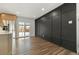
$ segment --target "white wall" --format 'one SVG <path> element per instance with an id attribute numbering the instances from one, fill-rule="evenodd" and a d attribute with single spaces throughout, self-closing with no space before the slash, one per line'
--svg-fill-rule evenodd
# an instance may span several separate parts
<path id="1" fill-rule="evenodd" d="M 31 29 L 31 33 L 30 31 L 31 35 L 31 36 L 35 36 L 35 23 L 34 19 L 27 18 L 18 16 L 16 21 L 16 25 L 18 29 L 18 23 L 21 22 L 30 23 Z"/>
<path id="2" fill-rule="evenodd" d="M 77 24 L 76 28 L 77 38 L 77 51 L 79 54 L 79 3 L 77 3 L 76 6 L 76 26 Z"/>

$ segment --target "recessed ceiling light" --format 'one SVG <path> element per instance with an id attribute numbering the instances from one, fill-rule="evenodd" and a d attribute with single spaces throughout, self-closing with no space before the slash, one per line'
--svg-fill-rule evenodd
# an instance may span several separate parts
<path id="1" fill-rule="evenodd" d="M 37 16 L 32 16 L 35 18 Z"/>
<path id="2" fill-rule="evenodd" d="M 16 12 L 17 15 L 21 13 L 20 12 Z"/>
<path id="3" fill-rule="evenodd" d="M 43 11 L 46 9 L 44 8 L 40 9 Z"/>

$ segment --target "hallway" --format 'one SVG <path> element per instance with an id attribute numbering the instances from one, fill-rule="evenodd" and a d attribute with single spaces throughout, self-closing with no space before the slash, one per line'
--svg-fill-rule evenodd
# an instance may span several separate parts
<path id="1" fill-rule="evenodd" d="M 12 51 L 14 55 L 75 55 L 77 54 L 73 52 L 64 48 L 57 45 L 53 43 L 51 43 L 42 39 L 43 38 L 34 37 L 30 38 L 30 37 L 25 38 L 27 39 L 20 38 L 22 39 L 15 39 L 17 40 L 13 39 L 13 49 L 12 50 L 14 51 Z"/>

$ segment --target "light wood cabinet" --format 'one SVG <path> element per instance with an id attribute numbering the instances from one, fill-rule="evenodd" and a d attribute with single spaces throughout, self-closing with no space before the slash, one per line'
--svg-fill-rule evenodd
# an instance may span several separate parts
<path id="1" fill-rule="evenodd" d="M 1 13 L 0 15 L 0 26 L 4 25 L 3 24 L 1 16 Z"/>
<path id="2" fill-rule="evenodd" d="M 10 21 L 15 21 L 16 19 L 16 15 L 5 13 L 1 13 L 0 16 L 0 26 L 3 26 L 4 24 L 4 20 L 5 22 Z"/>

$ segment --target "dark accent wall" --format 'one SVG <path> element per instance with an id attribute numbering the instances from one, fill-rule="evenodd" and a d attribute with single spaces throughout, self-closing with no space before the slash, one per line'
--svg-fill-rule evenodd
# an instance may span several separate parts
<path id="1" fill-rule="evenodd" d="M 63 42 L 62 43 L 64 44 L 61 44 L 65 47 L 75 51 L 76 49 L 76 4 L 64 4 L 62 7 L 62 38 Z M 72 22 L 72 24 L 69 24 L 69 22 Z"/>
<path id="2" fill-rule="evenodd" d="M 76 4 L 74 3 L 66 3 L 62 5 L 48 13 L 41 17 L 35 20 L 35 35 L 39 37 L 41 37 L 48 41 L 55 43 L 66 48 L 76 52 Z"/>

